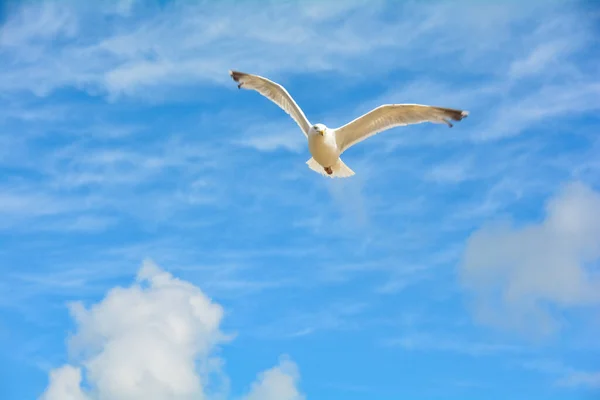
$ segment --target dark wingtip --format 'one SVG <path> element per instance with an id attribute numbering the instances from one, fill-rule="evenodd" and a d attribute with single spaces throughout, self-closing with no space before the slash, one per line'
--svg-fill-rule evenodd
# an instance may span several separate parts
<path id="1" fill-rule="evenodd" d="M 469 113 L 461 110 L 453 110 L 449 113 L 450 118 L 456 121 L 460 121 L 465 118 L 468 114 Z"/>
<path id="2" fill-rule="evenodd" d="M 465 118 L 469 115 L 468 111 L 461 110 L 448 108 L 439 108 L 445 113 L 447 117 L 455 121 L 460 121 Z"/>
<path id="3" fill-rule="evenodd" d="M 240 80 L 245 74 L 241 72 L 233 70 L 230 70 L 229 73 L 232 78 L 234 81 L 240 83 L 236 86 L 239 88 L 237 89 L 241 89 L 242 85 L 240 82 Z"/>
<path id="4" fill-rule="evenodd" d="M 238 71 L 232 70 L 230 70 L 229 73 L 233 80 L 237 82 L 239 82 L 240 79 L 244 74 Z"/>

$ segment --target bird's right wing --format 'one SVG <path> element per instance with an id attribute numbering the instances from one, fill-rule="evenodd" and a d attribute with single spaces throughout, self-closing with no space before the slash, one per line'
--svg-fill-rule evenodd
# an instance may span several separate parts
<path id="1" fill-rule="evenodd" d="M 444 123 L 451 127 L 453 126 L 449 120 L 459 121 L 468 116 L 468 111 L 433 106 L 414 104 L 387 104 L 376 108 L 369 112 L 341 127 L 335 130 L 338 146 L 342 152 L 357 143 L 380 132 L 394 127 L 425 122 L 440 123 Z"/>
<path id="2" fill-rule="evenodd" d="M 230 75 L 236 83 L 238 81 L 238 88 L 253 89 L 269 99 L 276 104 L 294 119 L 300 127 L 305 135 L 308 136 L 308 132 L 310 128 L 310 123 L 303 112 L 283 86 L 280 85 L 263 77 L 236 71 L 229 71 Z"/>

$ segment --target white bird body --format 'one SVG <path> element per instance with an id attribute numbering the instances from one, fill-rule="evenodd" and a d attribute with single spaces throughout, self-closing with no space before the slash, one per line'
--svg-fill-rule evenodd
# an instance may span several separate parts
<path id="1" fill-rule="evenodd" d="M 337 144 L 334 131 L 324 127 L 323 134 L 321 134 L 317 131 L 311 128 L 308 134 L 308 149 L 315 160 L 321 165 L 325 167 L 334 165 L 339 158 L 340 154 Z"/>
<path id="2" fill-rule="evenodd" d="M 312 156 L 307 162 L 309 168 L 320 174 L 332 177 L 348 177 L 356 174 L 341 160 L 340 155 L 351 146 L 362 141 L 371 136 L 394 127 L 425 122 L 444 123 L 452 127 L 450 120 L 460 121 L 468 115 L 468 111 L 432 106 L 413 104 L 389 104 L 378 107 L 343 126 L 336 129 L 331 129 L 322 124 L 311 125 L 307 118 L 284 87 L 261 76 L 234 71 L 230 71 L 230 75 L 238 84 L 238 88 L 245 88 L 255 90 L 272 101 L 292 117 L 300 127 L 307 138 L 308 148 Z"/>
<path id="3" fill-rule="evenodd" d="M 328 128 L 322 124 L 317 124 L 309 129 L 308 135 L 308 147 L 312 157 L 307 163 L 309 168 L 322 175 L 334 177 L 349 177 L 356 173 L 346 166 L 340 158 L 341 151 L 337 143 L 336 134 L 334 130 Z"/>

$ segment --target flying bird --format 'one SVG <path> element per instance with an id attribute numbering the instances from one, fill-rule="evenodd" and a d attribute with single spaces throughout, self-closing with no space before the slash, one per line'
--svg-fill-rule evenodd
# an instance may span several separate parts
<path id="1" fill-rule="evenodd" d="M 451 120 L 459 121 L 468 116 L 468 111 L 441 107 L 416 104 L 388 104 L 382 105 L 338 128 L 332 129 L 320 123 L 312 125 L 301 109 L 283 86 L 261 76 L 230 70 L 229 73 L 233 80 L 238 83 L 237 87 L 254 90 L 271 100 L 293 118 L 307 138 L 309 150 L 312 156 L 306 163 L 310 169 L 324 176 L 344 178 L 356 175 L 341 159 L 340 155 L 352 146 L 378 133 L 395 127 L 426 122 L 445 124 L 452 128 Z"/>

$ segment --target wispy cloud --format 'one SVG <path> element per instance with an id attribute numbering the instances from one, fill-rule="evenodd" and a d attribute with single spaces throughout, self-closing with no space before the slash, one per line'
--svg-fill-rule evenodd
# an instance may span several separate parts
<path id="1" fill-rule="evenodd" d="M 240 138 L 233 141 L 233 143 L 260 151 L 269 153 L 279 150 L 290 151 L 296 153 L 300 153 L 306 147 L 306 137 L 293 120 L 285 118 L 282 122 L 265 123 L 255 118 L 239 125 L 239 130 L 243 132 Z M 261 98 L 256 100 L 269 101 Z M 240 119 L 238 114 L 235 119 Z"/>
<path id="2" fill-rule="evenodd" d="M 257 136 L 241 140 L 238 143 L 244 146 L 250 147 L 263 152 L 272 152 L 278 149 L 282 149 L 295 152 L 299 152 L 304 149 L 305 140 L 298 139 L 299 135 L 296 135 L 297 138 L 294 137 L 292 132 L 280 132 L 267 136 Z"/>
<path id="3" fill-rule="evenodd" d="M 590 372 L 578 371 L 574 371 L 569 374 L 557 382 L 558 385 L 572 387 L 579 387 L 600 388 L 600 371 Z"/>
<path id="4" fill-rule="evenodd" d="M 481 133 L 476 136 L 483 139 L 494 139 L 516 135 L 530 127 L 548 122 L 555 118 L 565 115 L 570 115 L 589 112 L 600 108 L 600 103 L 597 99 L 600 95 L 600 83 L 596 80 L 579 83 L 571 83 L 567 85 L 550 85 L 542 87 L 538 93 L 526 95 L 519 99 L 511 99 L 493 111 L 491 121 L 488 121 L 485 128 L 481 127 Z"/>
<path id="5" fill-rule="evenodd" d="M 600 371 L 585 371 L 565 365 L 564 363 L 548 359 L 541 359 L 524 362 L 523 365 L 524 368 L 541 372 L 555 377 L 555 386 L 574 388 L 581 387 L 595 389 L 600 388 Z"/>
<path id="6" fill-rule="evenodd" d="M 541 2 L 534 2 L 528 7 L 511 3 L 502 6 L 464 1 L 461 14 L 447 19 L 448 4 L 437 2 L 420 6 L 410 3 L 399 6 L 395 12 L 416 16 L 401 23 L 381 22 L 378 17 L 386 8 L 385 2 L 366 3 L 359 1 L 337 6 L 311 4 L 305 7 L 295 2 L 270 6 L 270 14 L 248 12 L 251 5 L 241 4 L 233 8 L 223 5 L 171 3 L 163 7 L 160 14 L 154 14 L 152 5 L 137 5 L 138 13 L 115 18 L 111 28 L 105 36 L 98 36 L 96 31 L 87 28 L 100 17 L 89 9 L 100 6 L 82 5 L 75 9 L 67 4 L 44 3 L 25 7 L 18 13 L 12 14 L 3 28 L 4 41 L 12 46 L 5 55 L 17 61 L 5 66 L 2 87 L 11 90 L 26 89 L 43 94 L 67 84 L 105 92 L 111 95 L 161 96 L 167 86 L 181 87 L 204 82 L 223 84 L 228 81 L 227 70 L 233 67 L 276 77 L 282 72 L 337 71 L 357 79 L 356 67 L 372 57 L 378 57 L 379 63 L 369 63 L 371 72 L 390 70 L 394 64 L 412 71 L 411 62 L 420 64 L 442 54 L 456 53 L 456 64 L 445 66 L 457 72 L 463 68 L 481 70 L 487 68 L 501 69 L 505 64 L 496 61 L 511 59 L 506 51 L 498 50 L 510 43 L 513 25 L 517 22 L 535 21 L 541 10 Z M 506 66 L 515 74 L 549 67 L 537 45 L 548 47 L 542 40 L 557 32 L 571 35 L 562 39 L 581 38 L 586 27 L 575 24 L 555 24 L 549 27 L 540 27 L 529 34 L 535 52 Z M 62 52 L 49 51 L 50 44 L 63 37 L 67 42 L 58 42 Z M 285 48 L 287 56 L 276 63 L 270 62 L 274 55 Z M 553 12 L 561 6 L 557 3 L 549 7 L 544 4 L 547 12 Z M 344 24 L 333 24 L 342 17 L 346 20 Z M 38 67 L 40 58 L 45 60 L 44 68 Z M 318 29 L 326 22 L 331 29 Z M 398 50 L 402 51 L 403 57 L 395 56 Z M 69 42 L 76 34 L 79 40 Z M 227 13 L 222 13 L 222 7 L 227 7 Z M 48 23 L 38 24 L 40 18 Z"/>
<path id="7" fill-rule="evenodd" d="M 462 354 L 472 356 L 485 356 L 512 353 L 521 353 L 527 350 L 518 346 L 505 344 L 483 343 L 458 340 L 438 335 L 434 336 L 428 334 L 422 333 L 407 335 L 401 337 L 389 339 L 384 341 L 385 345 L 390 346 L 399 347 L 405 350 L 412 351 L 446 352 Z"/>
<path id="8" fill-rule="evenodd" d="M 367 303 L 347 301 L 334 303 L 320 306 L 318 310 L 290 312 L 284 319 L 271 323 L 256 328 L 256 334 L 261 337 L 272 338 L 292 338 L 299 337 L 331 331 L 344 331 L 360 329 L 363 323 L 362 317 L 369 307 Z"/>

